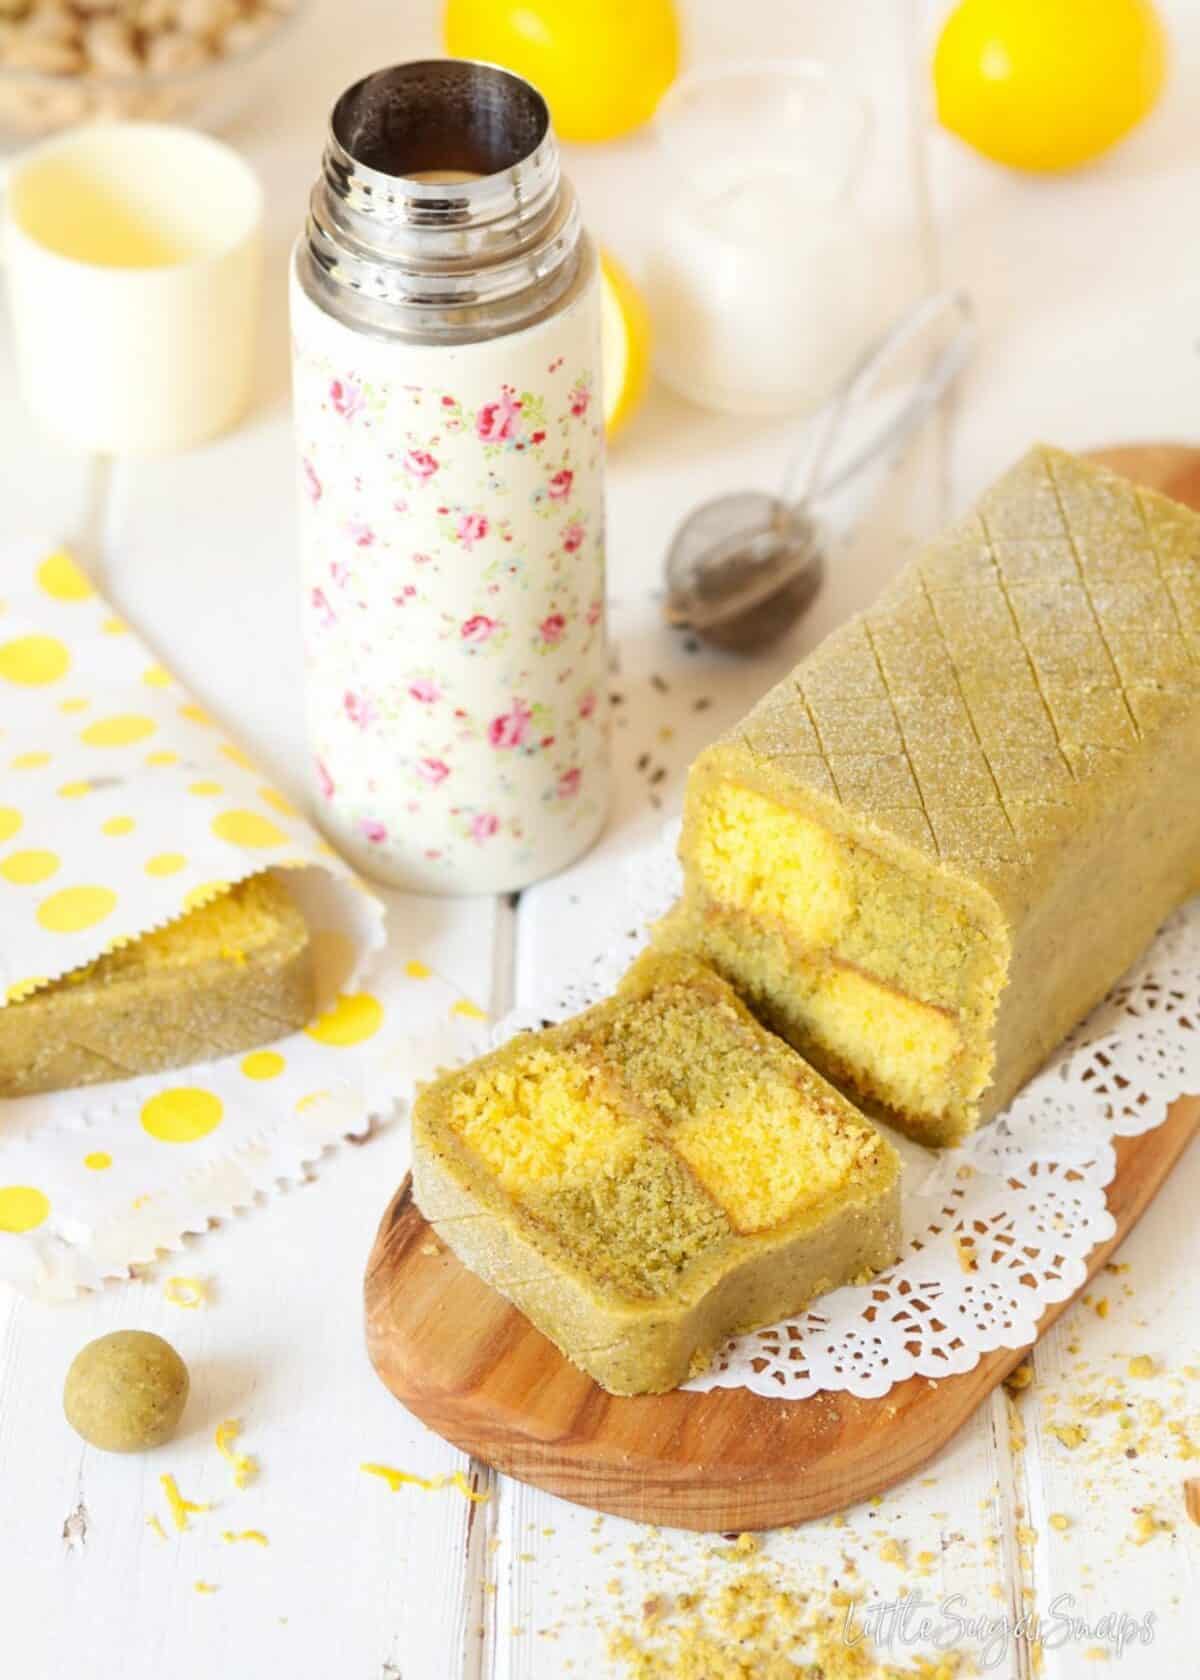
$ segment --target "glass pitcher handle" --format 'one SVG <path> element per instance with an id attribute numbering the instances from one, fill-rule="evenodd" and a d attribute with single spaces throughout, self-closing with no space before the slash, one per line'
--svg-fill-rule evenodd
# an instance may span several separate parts
<path id="1" fill-rule="evenodd" d="M 938 403 L 973 354 L 978 336 L 971 300 L 960 290 L 932 293 L 893 323 L 857 360 L 822 410 L 823 427 L 814 450 L 804 449 L 789 464 L 779 498 L 786 506 L 796 500 L 815 501 L 835 493 L 873 462 L 895 453 Z M 912 386 L 900 408 L 844 462 L 832 469 L 830 463 L 847 419 L 868 396 L 895 357 L 944 313 L 952 322 L 950 335 Z M 803 466 L 807 471 L 803 488 L 798 498 L 794 486 Z"/>

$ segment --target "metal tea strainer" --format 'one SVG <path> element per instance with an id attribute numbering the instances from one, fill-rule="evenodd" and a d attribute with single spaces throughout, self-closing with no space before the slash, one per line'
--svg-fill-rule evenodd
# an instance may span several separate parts
<path id="1" fill-rule="evenodd" d="M 666 557 L 666 619 L 712 644 L 746 653 L 764 646 L 787 630 L 812 601 L 820 586 L 825 559 L 819 507 L 869 465 L 893 455 L 942 398 L 973 352 L 977 336 L 970 301 L 960 291 L 931 294 L 900 318 L 860 356 L 817 417 L 815 447 L 810 427 L 805 446 L 790 461 L 778 495 L 755 491 L 725 493 L 698 506 L 679 526 Z M 882 375 L 914 340 L 935 328 L 940 316 L 948 319 L 940 343 L 901 402 L 847 460 L 835 464 L 834 455 L 847 419 L 876 389 Z"/>

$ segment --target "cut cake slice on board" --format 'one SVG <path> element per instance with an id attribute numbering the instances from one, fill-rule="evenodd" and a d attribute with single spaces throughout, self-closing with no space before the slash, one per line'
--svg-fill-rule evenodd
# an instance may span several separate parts
<path id="1" fill-rule="evenodd" d="M 614 997 L 559 1027 L 515 1038 L 501 1049 L 432 1083 L 416 1101 L 413 1123 L 413 1186 L 419 1206 L 438 1234 L 464 1263 L 519 1308 L 562 1352 L 612 1394 L 658 1392 L 677 1386 L 735 1331 L 757 1327 L 799 1311 L 814 1295 L 877 1271 L 899 1252 L 899 1160 L 891 1145 L 791 1049 L 760 1027 L 727 985 L 695 959 L 647 955 L 634 966 Z"/>

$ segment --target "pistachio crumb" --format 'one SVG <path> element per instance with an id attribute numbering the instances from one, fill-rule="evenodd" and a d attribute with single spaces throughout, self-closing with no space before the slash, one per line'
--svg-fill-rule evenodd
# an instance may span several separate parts
<path id="1" fill-rule="evenodd" d="M 1152 1505 L 1137 1510 L 1131 1535 L 1134 1545 L 1143 1546 L 1160 1534 L 1173 1532 L 1173 1525 L 1165 1520 L 1157 1516 Z"/>

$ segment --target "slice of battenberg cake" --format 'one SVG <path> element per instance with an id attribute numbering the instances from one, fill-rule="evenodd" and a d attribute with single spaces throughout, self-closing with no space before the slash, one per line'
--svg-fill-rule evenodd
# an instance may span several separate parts
<path id="1" fill-rule="evenodd" d="M 312 949 L 307 922 L 278 874 L 263 871 L 245 879 L 169 923 L 108 952 L 0 1010 L 0 1099 L 121 1079 L 212 1059 L 256 1047 L 302 1028 L 317 1008 Z"/>
<path id="2" fill-rule="evenodd" d="M 1058 450 L 1037 447 L 983 496 L 974 513 L 911 563 L 873 608 L 834 634 L 692 766 L 681 843 L 686 893 L 661 930 L 661 943 L 699 950 L 772 1026 L 828 1074 L 881 1108 L 919 1141 L 950 1144 L 1007 1101 L 1138 954 L 1169 912 L 1200 884 L 1200 515 Z"/>
<path id="3" fill-rule="evenodd" d="M 444 1076 L 422 1091 L 413 1111 L 413 1184 L 418 1205 L 448 1246 L 605 1388 L 620 1395 L 676 1386 L 734 1331 L 760 1326 L 799 1311 L 814 1294 L 870 1275 L 893 1260 L 899 1249 L 899 1160 L 891 1145 L 788 1046 L 762 1029 L 726 983 L 694 958 L 644 955 L 613 997 L 563 1025 L 514 1039 L 502 1049 Z"/>

